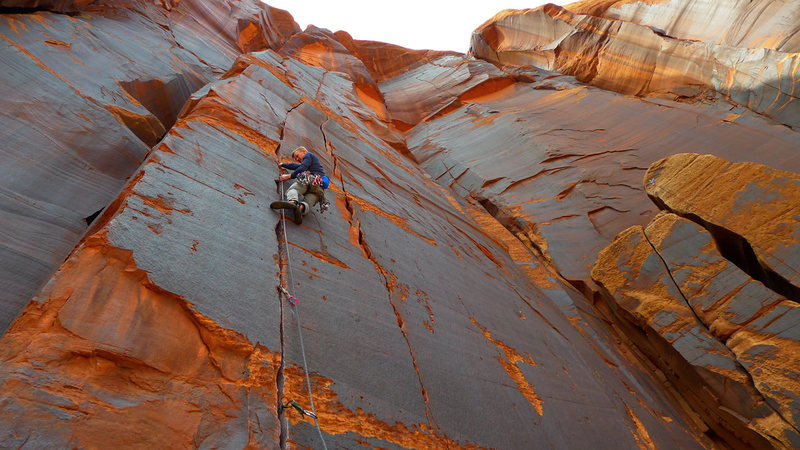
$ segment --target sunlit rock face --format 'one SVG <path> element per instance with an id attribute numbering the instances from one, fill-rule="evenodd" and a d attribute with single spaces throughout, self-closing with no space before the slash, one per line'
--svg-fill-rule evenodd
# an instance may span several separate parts
<path id="1" fill-rule="evenodd" d="M 550 4 L 534 10 L 503 11 L 485 23 L 473 33 L 470 53 L 477 57 L 502 64 L 538 66 L 575 76 L 578 80 L 627 95 L 652 96 L 696 102 L 722 97 L 790 126 L 800 126 L 800 109 L 794 95 L 798 83 L 797 70 L 800 59 L 797 54 L 797 8 L 784 2 L 711 2 L 667 1 L 649 5 L 645 2 L 583 2 L 566 9 Z"/>
<path id="2" fill-rule="evenodd" d="M 598 251 L 606 246 L 618 233 L 634 224 L 646 224 L 658 210 L 645 194 L 641 180 L 650 164 L 667 155 L 695 149 L 737 161 L 753 160 L 776 168 L 800 171 L 800 155 L 792 149 L 800 147 L 800 135 L 744 109 L 719 104 L 699 106 L 656 99 L 635 99 L 581 84 L 573 79 L 532 69 L 530 82 L 517 82 L 491 94 L 469 100 L 441 117 L 418 126 L 407 132 L 407 144 L 414 157 L 437 181 L 484 204 L 503 223 L 554 263 L 563 277 L 581 283 L 590 283 L 589 273 Z"/>
<path id="3" fill-rule="evenodd" d="M 703 102 L 674 101 L 674 96 L 629 96 L 550 70 L 445 52 L 411 50 L 310 26 L 302 31 L 287 12 L 250 2 L 164 2 L 160 3 L 6 3 L 1 26 L 7 45 L 3 63 L 27 76 L 9 78 L 4 114 L 2 223 L 9 224 L 0 278 L 9 294 L 2 298 L 7 329 L 0 339 L 0 447 L 245 447 L 328 448 L 683 448 L 798 447 L 795 209 L 800 138 L 794 130 L 704 85 Z M 328 212 L 313 211 L 298 227 L 268 207 L 281 196 L 277 165 L 301 144 L 319 156 L 331 179 Z M 548 6 L 538 20 L 524 21 L 528 34 L 552 35 L 553 18 L 581 16 Z M 599 2 L 573 5 L 570 10 L 608 16 L 626 5 Z M 310 411 L 312 398 L 318 421 L 283 406 L 292 400 Z M 293 308 L 281 286 L 300 302 Z M 743 5 L 730 14 L 747 15 Z"/>
<path id="4" fill-rule="evenodd" d="M 775 289 L 796 300 L 800 300 L 800 254 L 796 251 L 800 240 L 800 203 L 797 196 L 800 185 L 800 177 L 796 173 L 775 170 L 761 165 L 746 163 L 732 164 L 725 160 L 708 155 L 680 154 L 659 161 L 650 167 L 645 176 L 647 193 L 657 204 L 680 215 L 691 216 L 710 229 L 719 228 L 731 233 L 726 239 L 742 241 L 740 254 L 731 256 L 740 258 L 742 266 L 750 267 Z M 723 191 L 729 195 L 719 195 Z"/>
<path id="5" fill-rule="evenodd" d="M 747 0 L 681 0 L 659 1 L 611 0 L 602 1 L 588 0 L 569 4 L 564 7 L 573 12 L 632 22 L 650 27 L 656 32 L 679 39 L 708 42 L 726 46 L 745 48 L 766 48 L 791 53 L 800 51 L 800 10 L 791 2 L 770 0 L 755 2 Z"/>
<path id="6" fill-rule="evenodd" d="M 643 347 L 679 383 L 687 384 L 682 389 L 719 434 L 731 434 L 743 439 L 748 445 L 794 448 L 800 443 L 798 381 L 800 342 L 800 314 L 796 267 L 799 181 L 797 175 L 751 163 L 732 164 L 710 155 L 680 154 L 656 162 L 644 177 L 648 192 L 658 204 L 675 213 L 661 213 L 645 227 L 636 226 L 623 231 L 599 256 L 592 273 L 620 320 L 632 324 L 631 332 L 646 334 Z M 722 414 L 714 410 L 704 411 L 710 405 L 724 406 Z"/>

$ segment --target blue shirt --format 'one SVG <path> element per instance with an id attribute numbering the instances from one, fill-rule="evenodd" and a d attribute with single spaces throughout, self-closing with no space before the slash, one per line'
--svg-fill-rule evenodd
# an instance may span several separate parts
<path id="1" fill-rule="evenodd" d="M 301 163 L 282 163 L 281 166 L 285 168 L 293 171 L 290 178 L 294 179 L 301 173 L 308 171 L 316 175 L 325 176 L 325 171 L 318 157 L 312 153 L 306 152 Z"/>

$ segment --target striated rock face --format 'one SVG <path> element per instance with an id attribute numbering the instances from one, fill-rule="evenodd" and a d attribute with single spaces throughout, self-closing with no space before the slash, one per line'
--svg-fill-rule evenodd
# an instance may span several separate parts
<path id="1" fill-rule="evenodd" d="M 307 360 L 320 430 L 329 447 L 493 447 L 568 446 L 587 439 L 600 439 L 616 447 L 655 446 L 697 447 L 706 440 L 692 430 L 670 398 L 635 360 L 629 360 L 576 292 L 564 284 L 478 205 L 455 197 L 393 148 L 399 135 L 374 97 L 362 100 L 370 88 L 370 71 L 327 31 L 313 29 L 293 37 L 279 53 L 269 50 L 240 56 L 224 77 L 192 94 L 177 121 L 1 341 L 0 390 L 3 446 L 106 446 L 110 444 L 198 446 L 321 446 L 311 419 L 277 406 L 292 399 L 310 409 L 303 368 Z M 304 227 L 284 226 L 267 205 L 277 197 L 275 162 L 301 143 L 315 150 L 332 176 L 332 211 L 307 217 Z M 300 301 L 299 309 L 292 308 L 275 287 L 286 286 Z M 295 318 L 303 327 L 305 355 L 301 350 Z"/>
<path id="2" fill-rule="evenodd" d="M 757 2 L 742 0 L 673 0 L 664 2 L 621 0 L 609 0 L 605 1 L 589 0 L 568 4 L 564 8 L 576 13 L 586 14 L 625 21 L 647 26 L 659 33 L 679 39 L 708 42 L 731 47 L 772 49 L 790 53 L 800 51 L 800 11 L 790 2 L 769 0 Z"/>
<path id="3" fill-rule="evenodd" d="M 798 387 L 796 217 L 800 135 L 711 84 L 702 84 L 704 101 L 685 102 L 641 91 L 638 98 L 579 81 L 596 53 L 573 54 L 557 71 L 505 63 L 517 60 L 411 50 L 310 26 L 301 31 L 288 13 L 252 2 L 183 1 L 169 3 L 3 2 L 2 34 L 11 78 L 6 85 L 0 215 L 6 238 L 0 241 L 3 329 L 0 345 L 0 447 L 234 447 L 328 448 L 740 448 L 798 448 Z M 268 207 L 282 195 L 277 166 L 300 144 L 317 153 L 331 179 L 328 212 L 313 211 L 298 227 Z M 646 25 L 650 5 L 600 1 L 503 14 L 525 35 L 571 34 L 579 23 L 611 28 L 629 14 Z M 715 47 L 756 39 L 768 26 L 736 27 L 715 16 Z M 765 50 L 788 52 L 793 31 L 789 24 L 759 43 Z M 718 10 L 745 23 L 757 10 L 738 2 Z M 691 23 L 678 19 L 669 32 L 706 40 Z M 769 6 L 758 20 L 777 21 L 791 13 Z M 317 420 L 285 405 L 293 401 L 317 415 Z M 683 57 L 666 45 L 658 57 Z"/>
<path id="4" fill-rule="evenodd" d="M 800 59 L 797 54 L 797 8 L 784 2 L 691 2 L 687 1 L 655 2 L 655 6 L 640 2 L 585 2 L 567 10 L 551 4 L 534 10 L 504 11 L 485 23 L 473 33 L 470 52 L 477 57 L 501 64 L 531 65 L 574 75 L 578 80 L 627 95 L 652 96 L 689 101 L 701 101 L 720 96 L 792 127 L 800 126 L 800 109 L 793 95 L 798 83 L 797 70 Z M 700 25 L 683 20 L 690 13 Z M 769 25 L 776 22 L 787 24 L 775 30 Z M 705 19 L 713 10 L 713 18 L 710 25 Z M 617 9 L 608 3 L 621 3 Z M 707 33 L 695 32 L 702 27 Z"/>
<path id="5" fill-rule="evenodd" d="M 531 70 L 529 82 L 519 82 L 486 96 L 468 99 L 447 114 L 416 127 L 407 133 L 407 142 L 412 154 L 437 181 L 481 202 L 508 227 L 553 262 L 563 276 L 576 282 L 591 283 L 589 273 L 598 251 L 605 247 L 618 233 L 634 224 L 646 224 L 657 210 L 647 198 L 641 183 L 642 177 L 650 164 L 665 156 L 690 148 L 702 148 L 707 152 L 735 160 L 753 160 L 779 168 L 800 171 L 800 157 L 795 150 L 800 144 L 797 133 L 763 119 L 741 108 L 731 110 L 715 105 L 701 107 L 654 99 L 642 101 L 582 85 L 569 78 Z"/>

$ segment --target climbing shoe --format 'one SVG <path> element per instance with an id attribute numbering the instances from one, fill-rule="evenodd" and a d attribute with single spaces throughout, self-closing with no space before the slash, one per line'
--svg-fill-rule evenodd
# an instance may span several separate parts
<path id="1" fill-rule="evenodd" d="M 302 212 L 303 208 L 303 204 L 301 203 L 295 202 L 294 209 L 294 220 L 295 224 L 300 225 L 302 224 L 303 216 Z"/>
<path id="2" fill-rule="evenodd" d="M 296 207 L 296 203 L 294 203 L 290 201 L 275 201 L 270 204 L 271 208 L 276 210 L 281 209 L 293 209 Z"/>

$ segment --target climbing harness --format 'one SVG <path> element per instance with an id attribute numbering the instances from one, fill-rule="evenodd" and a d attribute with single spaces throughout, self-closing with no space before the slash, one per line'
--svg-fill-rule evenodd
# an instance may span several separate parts
<path id="1" fill-rule="evenodd" d="M 308 192 L 318 196 L 319 200 L 318 201 L 319 209 L 320 213 L 324 213 L 330 206 L 330 202 L 325 199 L 325 190 L 329 185 L 329 180 L 327 176 L 316 174 L 312 174 L 308 170 L 297 175 L 296 180 L 299 184 L 308 187 Z"/>
<path id="2" fill-rule="evenodd" d="M 296 179 L 300 184 L 308 186 L 317 186 L 325 188 L 324 184 L 323 176 L 318 174 L 313 174 L 308 171 L 306 171 L 299 174 Z"/>
<path id="3" fill-rule="evenodd" d="M 303 416 L 307 415 L 313 419 L 324 449 L 327 450 L 327 446 L 317 420 L 312 392 L 306 355 L 304 347 L 302 329 L 297 305 L 298 301 L 284 286 L 278 286 L 279 290 L 287 296 L 295 319 L 298 332 L 304 370 L 311 409 L 309 413 L 293 400 L 286 405 L 282 405 L 282 409 L 288 406 L 291 406 L 298 410 Z M 292 268 L 289 251 L 287 230 L 284 210 L 281 210 L 281 221 L 283 232 L 284 246 L 289 278 L 289 286 L 293 286 L 293 277 Z M 279 182 L 280 188 L 281 199 L 284 198 L 283 182 Z"/>

